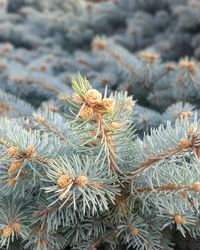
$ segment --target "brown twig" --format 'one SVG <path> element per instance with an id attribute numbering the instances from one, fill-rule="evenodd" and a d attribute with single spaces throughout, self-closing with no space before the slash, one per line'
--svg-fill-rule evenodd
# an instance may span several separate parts
<path id="1" fill-rule="evenodd" d="M 173 184 L 166 184 L 168 185 L 164 185 L 160 187 L 152 187 L 154 188 L 149 187 L 139 188 L 135 190 L 140 193 L 147 192 L 155 192 L 170 191 L 175 191 L 173 190 L 179 191 L 180 189 L 180 191 L 184 190 L 189 191 L 194 191 L 194 188 L 192 186 L 186 185 L 180 186 L 176 186 Z"/>
<path id="2" fill-rule="evenodd" d="M 44 118 L 45 117 L 39 117 L 38 116 L 37 121 L 41 124 L 49 131 L 55 135 L 60 138 L 60 140 L 66 141 L 66 138 L 55 128 L 54 128 L 47 123 Z"/>
<path id="3" fill-rule="evenodd" d="M 174 155 L 186 149 L 192 148 L 193 145 L 186 139 L 182 139 L 179 144 L 179 145 L 173 148 L 167 150 L 167 151 L 159 153 L 157 156 L 151 156 L 146 160 L 148 161 L 143 162 L 138 168 L 131 172 L 126 174 L 128 176 L 133 176 L 138 174 L 142 172 L 153 165 L 154 164 L 160 162 L 162 160 L 166 159 L 166 158 Z"/>

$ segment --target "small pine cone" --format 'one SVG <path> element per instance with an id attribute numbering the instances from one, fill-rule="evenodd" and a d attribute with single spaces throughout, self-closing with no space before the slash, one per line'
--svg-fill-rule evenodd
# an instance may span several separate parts
<path id="1" fill-rule="evenodd" d="M 129 223 L 128 227 L 130 231 L 133 236 L 137 236 L 139 234 L 139 230 L 130 224 Z"/>
<path id="2" fill-rule="evenodd" d="M 186 111 L 184 112 L 176 112 L 176 117 L 180 117 L 182 119 L 189 118 L 187 117 L 192 117 L 193 116 L 193 112 L 191 111 Z"/>
<path id="3" fill-rule="evenodd" d="M 26 146 L 25 153 L 26 151 L 26 156 L 29 157 L 35 154 L 36 150 L 34 146 L 28 146 L 27 148 Z"/>
<path id="4" fill-rule="evenodd" d="M 58 178 L 57 183 L 59 186 L 59 187 L 64 188 L 66 188 L 71 184 L 72 180 L 70 176 L 68 175 L 62 175 Z"/>
<path id="5" fill-rule="evenodd" d="M 42 124 L 45 123 L 45 118 L 43 116 L 39 115 L 36 116 L 37 122 L 38 122 Z"/>
<path id="6" fill-rule="evenodd" d="M 54 105 L 50 105 L 49 104 L 48 109 L 54 112 L 57 112 L 59 109 L 60 108 Z"/>
<path id="7" fill-rule="evenodd" d="M 97 132 L 93 131 L 88 131 L 89 135 L 93 137 L 96 136 L 97 136 Z"/>
<path id="8" fill-rule="evenodd" d="M 102 100 L 101 105 L 104 111 L 106 111 L 106 113 L 113 113 L 115 105 L 115 100 L 112 98 L 106 98 Z"/>
<path id="9" fill-rule="evenodd" d="M 23 161 L 18 161 L 13 163 L 12 163 L 10 167 L 8 169 L 8 174 L 11 175 L 15 173 L 15 171 L 19 169 L 22 165 Z"/>
<path id="10" fill-rule="evenodd" d="M 197 65 L 195 61 L 191 61 L 188 59 L 182 59 L 181 61 L 180 59 L 179 66 L 186 70 L 189 74 L 194 75 L 197 73 Z"/>
<path id="11" fill-rule="evenodd" d="M 159 59 L 159 55 L 156 54 L 151 52 L 145 51 L 140 53 L 140 57 L 147 62 L 153 63 L 154 62 L 158 60 Z"/>
<path id="12" fill-rule="evenodd" d="M 180 215 L 178 215 L 178 214 L 174 216 L 174 220 L 176 224 L 186 224 L 186 222 L 184 218 Z"/>
<path id="13" fill-rule="evenodd" d="M 117 195 L 115 198 L 115 203 L 118 208 L 122 211 L 124 212 L 128 210 L 128 208 L 126 200 L 124 197 L 120 196 Z"/>
<path id="14" fill-rule="evenodd" d="M 82 108 L 81 109 L 79 113 L 79 116 L 83 118 L 83 119 L 87 119 L 91 117 L 93 114 L 93 109 L 89 107 L 86 106 Z"/>
<path id="15" fill-rule="evenodd" d="M 9 178 L 8 181 L 8 185 L 10 186 L 14 186 L 16 183 L 16 179 L 14 178 Z"/>
<path id="16" fill-rule="evenodd" d="M 12 229 L 17 233 L 19 233 L 19 232 L 21 229 L 21 224 L 17 223 L 13 223 L 12 225 Z"/>
<path id="17" fill-rule="evenodd" d="M 3 236 L 7 238 L 9 238 L 11 236 L 12 232 L 12 228 L 10 226 L 6 226 L 3 230 Z"/>
<path id="18" fill-rule="evenodd" d="M 110 126 L 114 129 L 119 129 L 123 127 L 123 124 L 116 122 L 111 122 Z"/>
<path id="19" fill-rule="evenodd" d="M 18 147 L 12 146 L 9 148 L 8 147 L 7 153 L 9 157 L 19 157 L 20 155 L 20 153 L 18 149 L 16 148 Z"/>
<path id="20" fill-rule="evenodd" d="M 195 182 L 192 186 L 192 190 L 197 191 L 195 192 L 200 192 L 200 182 Z"/>
<path id="21" fill-rule="evenodd" d="M 75 182 L 77 186 L 83 187 L 87 185 L 88 183 L 88 177 L 86 176 L 79 176 L 77 177 Z"/>
<path id="22" fill-rule="evenodd" d="M 3 229 L 1 227 L 0 232 L 0 238 L 3 234 Z"/>
<path id="23" fill-rule="evenodd" d="M 194 114 L 194 112 L 190 111 L 186 111 L 188 112 L 185 112 L 186 119 L 188 117 L 192 117 Z"/>
<path id="24" fill-rule="evenodd" d="M 102 99 L 102 94 L 98 91 L 94 89 L 91 89 L 87 91 L 86 94 L 86 101 L 89 106 L 92 105 L 90 106 L 96 105 L 100 103 Z"/>
<path id="25" fill-rule="evenodd" d="M 190 147 L 191 145 L 190 141 L 188 139 L 184 138 L 182 140 L 181 138 L 179 145 L 180 149 L 186 149 Z"/>

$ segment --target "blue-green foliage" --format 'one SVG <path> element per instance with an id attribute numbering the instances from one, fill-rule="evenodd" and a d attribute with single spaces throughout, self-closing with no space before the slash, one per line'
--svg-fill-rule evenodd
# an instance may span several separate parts
<path id="1" fill-rule="evenodd" d="M 199 237 L 199 174 L 199 152 L 200 64 L 199 30 L 200 24 L 200 0 L 118 0 L 114 1 L 94 0 L 1 0 L 0 5 L 0 196 L 0 248 L 13 250 L 62 250 L 68 247 L 78 250 L 114 249 L 159 250 L 187 249 L 196 250 L 200 248 Z M 115 113 L 103 115 L 103 123 L 107 124 L 105 132 L 94 122 L 96 118 L 85 120 L 79 116 L 80 103 L 74 103 L 69 98 L 74 92 L 71 83 L 78 71 L 86 77 L 94 88 L 110 97 L 115 99 Z M 130 113 L 120 107 L 126 104 L 127 93 L 137 100 Z M 86 80 L 79 75 L 78 81 L 87 91 L 91 87 Z M 111 122 L 122 123 L 122 127 L 116 129 L 111 126 Z M 61 175 L 65 176 L 66 187 L 58 180 Z M 109 147 L 110 137 L 106 135 L 107 130 L 112 133 L 112 142 Z M 79 87 L 73 85 L 77 91 Z M 119 90 L 120 94 L 113 92 Z"/>

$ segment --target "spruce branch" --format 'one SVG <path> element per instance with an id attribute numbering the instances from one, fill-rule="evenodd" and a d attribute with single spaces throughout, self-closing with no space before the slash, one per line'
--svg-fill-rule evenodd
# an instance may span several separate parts
<path id="1" fill-rule="evenodd" d="M 158 163 L 158 162 L 163 160 L 168 157 L 170 157 L 176 154 L 182 152 L 180 151 L 185 150 L 191 148 L 192 146 L 191 142 L 188 139 L 184 138 L 180 141 L 179 145 L 173 148 L 171 148 L 164 152 L 160 153 L 156 156 L 150 156 L 148 160 L 140 165 L 137 169 L 132 172 L 127 174 L 133 176 L 138 174 L 142 172 L 153 165 L 153 164 Z"/>
<path id="2" fill-rule="evenodd" d="M 104 51 L 112 58 L 117 61 L 123 66 L 128 69 L 129 72 L 133 75 L 137 77 L 139 76 L 139 75 L 136 69 L 134 69 L 133 65 L 129 64 L 124 58 L 121 54 L 114 51 L 110 48 L 109 48 L 108 44 L 99 38 L 95 38 L 93 42 L 93 48 L 94 52 L 99 50 L 103 50 Z"/>
<path id="3" fill-rule="evenodd" d="M 66 100 L 70 107 L 70 111 L 72 115 L 67 117 L 73 122 L 78 124 L 74 129 L 78 131 L 83 132 L 89 133 L 90 139 L 88 140 L 85 139 L 85 144 L 89 143 L 93 140 L 93 145 L 101 146 L 104 150 L 106 154 L 109 168 L 114 173 L 120 174 L 120 170 L 118 166 L 115 144 L 115 136 L 117 140 L 117 136 L 125 130 L 128 130 L 129 122 L 129 118 L 133 103 L 132 99 L 125 94 L 124 96 L 117 94 L 108 98 L 106 96 L 106 92 L 102 100 L 102 95 L 96 90 L 91 88 L 87 80 L 83 78 L 79 74 L 78 79 L 79 83 L 73 80 L 73 86 L 76 92 L 72 100 L 68 98 Z M 100 157 L 101 150 L 98 157 Z"/>

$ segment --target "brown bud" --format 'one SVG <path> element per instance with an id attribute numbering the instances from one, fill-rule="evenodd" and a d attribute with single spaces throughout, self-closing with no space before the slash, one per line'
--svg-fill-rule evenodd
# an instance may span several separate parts
<path id="1" fill-rule="evenodd" d="M 36 118 L 38 122 L 43 124 L 44 122 L 45 124 L 45 118 L 43 116 L 39 115 L 38 114 Z"/>
<path id="2" fill-rule="evenodd" d="M 195 182 L 192 186 L 192 190 L 197 191 L 195 192 L 200 192 L 200 182 Z"/>
<path id="3" fill-rule="evenodd" d="M 115 100 L 112 98 L 106 98 L 102 100 L 101 105 L 104 111 L 106 111 L 108 113 L 112 113 L 114 109 L 115 105 Z"/>
<path id="4" fill-rule="evenodd" d="M 197 73 L 197 65 L 195 61 L 191 61 L 188 59 L 182 59 L 182 61 L 181 59 L 179 63 L 180 67 L 181 67 L 186 70 L 189 74 L 194 75 Z"/>
<path id="5" fill-rule="evenodd" d="M 12 225 L 12 229 L 17 233 L 19 233 L 19 232 L 21 229 L 21 224 L 17 223 L 13 223 Z"/>
<path id="6" fill-rule="evenodd" d="M 106 47 L 106 43 L 102 40 L 99 38 L 95 38 L 92 45 L 94 51 L 100 49 L 105 49 Z"/>
<path id="7" fill-rule="evenodd" d="M 174 216 L 174 220 L 176 224 L 185 224 L 186 222 L 184 218 L 180 215 L 178 215 L 178 214 Z"/>
<path id="8" fill-rule="evenodd" d="M 145 51 L 145 52 L 140 53 L 140 57 L 144 60 L 148 62 L 152 63 L 158 60 L 159 59 L 159 55 L 158 55 L 154 53 Z"/>
<path id="9" fill-rule="evenodd" d="M 143 117 L 142 120 L 143 125 L 144 124 L 148 124 L 149 120 L 149 118 L 147 117 Z"/>
<path id="10" fill-rule="evenodd" d="M 139 234 L 139 230 L 130 224 L 128 224 L 128 227 L 130 231 L 133 236 L 137 236 Z"/>
<path id="11" fill-rule="evenodd" d="M 86 101 L 89 106 L 91 105 L 92 106 L 100 103 L 102 99 L 102 94 L 98 91 L 95 89 L 91 89 L 87 91 L 86 94 Z"/>
<path id="12" fill-rule="evenodd" d="M 123 124 L 118 122 L 111 122 L 110 126 L 114 129 L 119 129 L 123 127 Z"/>
<path id="13" fill-rule="evenodd" d="M 35 154 L 36 150 L 34 146 L 28 146 L 27 148 L 26 146 L 25 153 L 26 151 L 26 156 L 33 156 L 31 155 Z"/>
<path id="14" fill-rule="evenodd" d="M 180 149 L 186 149 L 190 147 L 191 145 L 190 141 L 188 139 L 184 138 L 182 140 L 181 138 L 179 145 Z"/>
<path id="15" fill-rule="evenodd" d="M 75 182 L 77 186 L 83 187 L 87 185 L 88 183 L 88 177 L 86 176 L 79 176 L 77 177 Z"/>
<path id="16" fill-rule="evenodd" d="M 86 106 L 82 108 L 81 109 L 79 113 L 79 116 L 83 118 L 83 119 L 87 119 L 91 117 L 93 114 L 93 109 L 89 107 Z"/>
<path id="17" fill-rule="evenodd" d="M 7 153 L 9 157 L 19 157 L 20 155 L 20 153 L 18 149 L 16 148 L 18 147 L 12 146 L 8 148 Z"/>
<path id="18" fill-rule="evenodd" d="M 10 186 L 14 186 L 16 183 L 16 179 L 14 178 L 9 178 L 8 181 L 8 185 Z"/>
<path id="19" fill-rule="evenodd" d="M 6 226 L 3 230 L 3 236 L 7 238 L 9 238 L 10 237 L 12 232 L 12 228 L 10 226 Z"/>
<path id="20" fill-rule="evenodd" d="M 17 170 L 22 166 L 23 162 L 24 161 L 19 161 L 12 163 L 10 167 L 8 169 L 8 174 L 10 175 L 14 174 L 16 170 Z"/>
<path id="21" fill-rule="evenodd" d="M 56 106 L 54 105 L 50 105 L 48 106 L 49 110 L 50 110 L 54 112 L 56 112 L 60 109 Z"/>
<path id="22" fill-rule="evenodd" d="M 66 188 L 71 184 L 72 180 L 70 176 L 68 175 L 62 175 L 58 178 L 57 183 L 61 188 Z"/>
<path id="23" fill-rule="evenodd" d="M 122 196 L 116 196 L 115 201 L 115 202 L 118 207 L 118 209 L 119 207 L 121 211 L 127 211 L 128 209 L 127 203 L 125 198 Z"/>
<path id="24" fill-rule="evenodd" d="M 181 118 L 184 119 L 190 117 L 194 116 L 193 115 L 193 112 L 191 111 L 186 111 L 184 112 L 178 112 L 177 111 L 176 116 Z"/>

